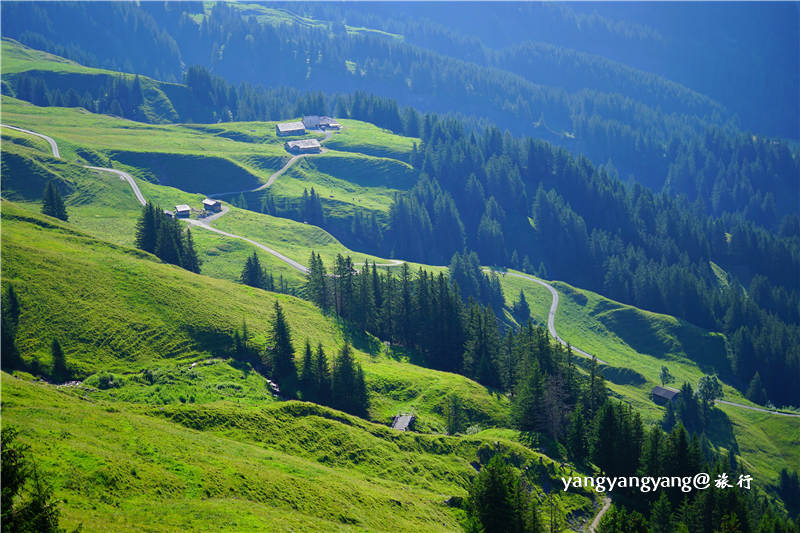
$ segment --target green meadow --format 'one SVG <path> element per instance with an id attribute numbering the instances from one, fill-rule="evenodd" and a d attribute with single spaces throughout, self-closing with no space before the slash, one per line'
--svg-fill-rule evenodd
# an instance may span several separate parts
<path id="1" fill-rule="evenodd" d="M 303 295 L 304 275 L 247 242 L 192 227 L 203 275 L 188 273 L 133 248 L 139 206 L 127 183 L 112 174 L 84 169 L 85 164 L 114 167 L 132 174 L 146 198 L 165 208 L 184 202 L 198 208 L 205 194 L 258 187 L 290 159 L 272 122 L 201 124 L 146 124 L 71 108 L 42 108 L 2 95 L 3 122 L 53 136 L 64 160 L 53 159 L 46 141 L 3 127 L 2 286 L 14 285 L 22 305 L 17 345 L 26 361 L 46 369 L 51 365 L 50 341 L 58 337 L 82 386 L 66 388 L 35 382 L 25 374 L 2 375 L 4 422 L 17 426 L 63 500 L 64 525 L 98 530 L 113 522 L 117 531 L 184 531 L 218 523 L 220 530 L 261 531 L 279 522 L 285 530 L 368 531 L 450 531 L 459 528 L 464 513 L 443 503 L 451 496 L 464 496 L 476 462 L 490 450 L 506 451 L 524 462 L 542 460 L 554 475 L 560 471 L 548 458 L 520 445 L 518 432 L 508 429 L 510 401 L 461 376 L 411 365 L 409 355 L 341 322 L 298 297 L 265 292 L 236 283 L 246 258 L 254 252 L 277 280 L 282 275 L 293 292 Z M 725 367 L 726 338 L 671 317 L 637 309 L 558 281 L 552 283 L 561 296 L 555 326 L 562 338 L 610 363 L 603 369 L 611 393 L 637 408 L 647 423 L 656 423 L 664 413 L 648 396 L 665 364 L 680 384 Z M 348 221 L 356 209 L 385 220 L 394 195 L 413 188 L 417 172 L 408 164 L 416 140 L 358 121 L 342 120 L 344 129 L 326 141 L 327 152 L 298 160 L 270 189 L 277 202 L 295 202 L 313 186 L 331 220 Z M 366 376 L 371 406 L 367 421 L 307 403 L 277 401 L 258 371 L 232 358 L 232 335 L 246 323 L 256 345 L 264 346 L 275 299 L 284 307 L 298 353 L 306 340 L 323 346 L 330 360 L 343 343 L 350 342 Z M 800 424 L 797 420 L 720 405 L 708 434 L 719 451 L 735 446 L 743 464 L 761 486 L 774 483 L 782 466 L 800 465 Z M 306 265 L 312 249 L 331 267 L 337 254 L 383 264 L 389 260 L 349 249 L 331 233 L 318 227 L 227 205 L 231 209 L 212 226 L 254 240 Z M 116 73 L 86 67 L 3 40 L 3 76 L 34 70 L 50 71 L 52 76 L 108 76 Z M 509 308 L 523 290 L 536 322 L 545 325 L 551 300 L 545 287 L 506 275 L 500 278 Z M 64 192 L 70 216 L 69 224 L 39 215 L 41 193 L 48 180 L 56 180 Z M 452 393 L 460 398 L 472 436 L 445 437 L 445 397 Z M 585 494 L 561 495 L 556 504 L 577 528 L 592 512 L 592 499 Z M 152 117 L 170 117 L 159 96 L 178 87 L 143 78 Z M 314 21 L 263 6 L 235 4 L 260 18 L 315 25 Z M 420 434 L 401 434 L 386 428 L 396 413 L 415 410 Z M 726 400 L 751 405 L 722 375 Z M 446 267 L 411 264 L 413 270 L 443 271 Z M 533 493 L 544 499 L 541 485 Z M 164 518 L 152 523 L 157 510 Z"/>

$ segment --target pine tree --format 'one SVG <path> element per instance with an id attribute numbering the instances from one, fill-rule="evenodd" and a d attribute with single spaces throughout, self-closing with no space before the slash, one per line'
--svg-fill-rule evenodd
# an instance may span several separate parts
<path id="1" fill-rule="evenodd" d="M 267 349 L 270 359 L 273 379 L 280 385 L 282 396 L 291 398 L 295 396 L 297 385 L 297 374 L 294 357 L 294 349 L 292 345 L 290 330 L 279 302 L 276 300 L 274 306 L 275 316 L 270 331 L 269 339 L 270 345 Z"/>
<path id="2" fill-rule="evenodd" d="M 524 325 L 530 318 L 530 308 L 527 302 L 524 294 L 521 289 L 519 295 L 517 302 L 513 303 L 513 312 L 514 316 L 520 324 L 520 325 Z"/>
<path id="3" fill-rule="evenodd" d="M 192 272 L 196 273 L 200 272 L 201 261 L 198 257 L 194 247 L 194 243 L 189 228 L 186 229 L 186 242 L 184 254 L 182 258 L 183 262 L 183 268 Z"/>
<path id="4" fill-rule="evenodd" d="M 305 345 L 301 375 L 300 374 L 299 388 L 302 395 L 302 400 L 307 401 L 314 402 L 318 401 L 314 372 L 315 371 L 314 366 L 312 349 L 307 338 Z"/>
<path id="5" fill-rule="evenodd" d="M 316 351 L 313 362 L 315 392 L 318 402 L 325 405 L 331 405 L 332 401 L 332 390 L 331 375 L 326 355 L 320 343 Z"/>
<path id="6" fill-rule="evenodd" d="M 51 344 L 52 368 L 52 378 L 58 382 L 62 382 L 68 379 L 70 374 L 67 365 L 65 355 L 60 345 L 56 339 L 53 339 Z"/>
<path id="7" fill-rule="evenodd" d="M 267 286 L 266 275 L 261 265 L 255 250 L 252 255 L 248 257 L 240 275 L 240 282 L 246 285 L 266 290 Z"/>
<path id="8" fill-rule="evenodd" d="M 43 194 L 41 213 L 66 221 L 68 220 L 68 216 L 64 202 L 59 189 L 53 180 L 50 180 L 45 187 Z"/>
<path id="9" fill-rule="evenodd" d="M 142 207 L 142 211 L 136 226 L 136 235 L 135 240 L 137 248 L 154 254 L 156 250 L 158 227 L 158 223 L 157 208 L 149 202 Z"/>

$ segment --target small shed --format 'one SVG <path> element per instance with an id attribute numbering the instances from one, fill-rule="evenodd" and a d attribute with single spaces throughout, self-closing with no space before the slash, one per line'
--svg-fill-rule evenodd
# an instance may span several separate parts
<path id="1" fill-rule="evenodd" d="M 651 395 L 654 402 L 661 405 L 666 405 L 667 403 L 676 401 L 681 392 L 673 390 L 658 386 L 654 386 L 652 390 Z"/>
<path id="2" fill-rule="evenodd" d="M 203 200 L 203 206 L 205 210 L 215 212 L 221 212 L 221 204 L 220 200 L 207 198 Z"/>
<path id="3" fill-rule="evenodd" d="M 289 122 L 287 123 L 282 123 L 276 124 L 276 134 L 280 136 L 305 135 L 305 127 L 303 122 Z"/>
<path id="4" fill-rule="evenodd" d="M 185 204 L 180 204 L 175 206 L 175 216 L 178 218 L 187 218 L 190 216 L 191 210 L 190 206 Z"/>
<path id="5" fill-rule="evenodd" d="M 319 153 L 321 150 L 321 145 L 317 139 L 302 139 L 304 140 L 291 141 L 285 142 L 285 149 L 290 152 L 295 153 Z"/>
<path id="6" fill-rule="evenodd" d="M 414 413 L 408 414 L 403 413 L 396 416 L 392 422 L 392 429 L 397 429 L 401 431 L 409 431 L 414 425 L 414 421 L 418 418 Z"/>

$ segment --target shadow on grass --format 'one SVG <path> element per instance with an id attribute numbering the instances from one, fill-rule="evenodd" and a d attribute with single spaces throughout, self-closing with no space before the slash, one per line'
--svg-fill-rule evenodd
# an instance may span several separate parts
<path id="1" fill-rule="evenodd" d="M 738 452 L 738 443 L 736 440 L 732 423 L 726 414 L 720 409 L 715 407 L 710 410 L 708 421 L 706 427 L 706 435 L 715 445 L 724 447 Z"/>

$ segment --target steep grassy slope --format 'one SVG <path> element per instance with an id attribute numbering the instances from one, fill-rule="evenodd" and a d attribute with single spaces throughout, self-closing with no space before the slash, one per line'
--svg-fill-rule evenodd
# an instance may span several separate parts
<path id="1" fill-rule="evenodd" d="M 72 390 L 24 381 L 2 374 L 4 424 L 19 427 L 21 441 L 30 446 L 30 451 L 62 500 L 63 525 L 73 527 L 82 523 L 85 531 L 106 531 L 112 522 L 115 531 L 207 531 L 211 524 L 220 530 L 269 531 L 323 530 L 328 531 L 457 531 L 461 512 L 443 504 L 449 496 L 463 496 L 480 448 L 491 455 L 491 449 L 480 439 L 405 435 L 320 407 L 295 402 L 266 404 L 254 409 L 229 404 L 187 407 L 169 406 L 161 410 L 138 409 L 123 402 L 84 401 Z M 512 453 L 522 463 L 538 461 L 538 455 L 510 442 L 495 439 L 497 450 Z M 588 498 L 575 493 L 559 503 L 566 510 L 585 514 L 591 509 Z"/>
<path id="2" fill-rule="evenodd" d="M 163 264 L 148 254 L 95 239 L 55 220 L 36 215 L 9 202 L 2 203 L 3 284 L 13 283 L 22 305 L 18 338 L 19 349 L 26 359 L 38 358 L 44 366 L 49 366 L 49 345 L 52 338 L 58 338 L 75 368 L 84 375 L 104 370 L 127 375 L 174 365 L 176 359 L 189 362 L 214 356 L 227 357 L 231 348 L 231 335 L 246 320 L 256 343 L 263 344 L 271 315 L 271 305 L 276 297 L 285 307 L 298 349 L 307 337 L 315 345 L 320 342 L 332 356 L 346 339 L 353 343 L 374 397 L 371 418 L 386 422 L 399 410 L 414 407 L 420 415 L 421 427 L 442 428 L 445 397 L 451 391 L 461 396 L 472 422 L 490 425 L 504 425 L 508 415 L 508 399 L 491 396 L 483 387 L 458 375 L 428 370 L 398 361 L 383 352 L 382 345 L 375 339 L 344 327 L 332 318 L 322 315 L 312 304 L 289 296 L 273 294 L 221 280 L 200 276 Z"/>
<path id="3" fill-rule="evenodd" d="M 365 214 L 372 212 L 384 216 L 388 213 L 393 197 L 401 191 L 410 189 L 416 183 L 416 174 L 409 165 L 394 159 L 370 157 L 359 154 L 349 154 L 332 151 L 321 157 L 308 158 L 297 163 L 272 186 L 270 190 L 280 205 L 280 199 L 297 200 L 302 196 L 303 190 L 314 188 L 319 195 L 327 217 L 350 220 L 355 209 L 359 209 Z"/>
<path id="4" fill-rule="evenodd" d="M 712 372 L 724 356 L 724 339 L 666 316 L 645 312 L 560 283 L 556 285 L 562 295 L 556 326 L 563 338 L 611 363 L 606 373 L 612 391 L 641 410 L 646 421 L 657 421 L 664 411 L 647 398 L 663 363 L 679 378 L 694 383 L 705 372 Z M 109 155 L 134 152 L 142 147 L 155 153 L 162 149 L 177 154 L 176 159 L 194 160 L 204 153 L 215 154 L 263 180 L 288 157 L 274 149 L 279 143 L 272 123 L 236 123 L 213 125 L 153 126 L 66 109 L 37 108 L 6 97 L 3 120 L 56 136 L 65 156 L 107 166 Z M 33 210 L 45 180 L 55 178 L 63 182 L 73 224 L 95 236 L 125 246 L 131 246 L 138 207 L 127 185 L 110 174 L 93 172 L 51 158 L 46 146 L 39 139 L 3 129 L 4 196 L 27 201 Z M 332 194 L 342 199 L 343 210 L 381 196 L 381 189 L 405 186 L 393 169 L 404 169 L 405 141 L 371 126 L 347 122 L 345 131 L 330 140 L 358 153 L 331 152 L 305 161 L 295 178 L 291 172 L 277 181 L 276 188 L 296 180 L 292 195 L 301 192 L 301 177 L 310 185 L 326 179 Z M 373 393 L 373 419 L 385 421 L 399 409 L 414 407 L 427 413 L 429 428 L 442 428 L 442 394 L 452 388 L 478 405 L 472 414 L 474 420 L 493 425 L 508 413 L 503 400 L 486 402 L 469 381 L 440 375 L 393 361 L 370 341 L 358 354 L 365 366 Z M 159 391 L 131 379 L 119 390 L 95 393 L 102 398 L 114 396 L 147 403 L 179 402 L 181 397 L 205 401 L 233 397 L 244 402 L 262 401 L 263 393 L 255 382 L 236 389 L 224 385 L 238 380 L 241 371 L 223 361 L 198 388 L 183 373 L 188 365 L 156 359 L 137 368 L 175 374 Z M 328 233 L 316 227 L 234 208 L 214 225 L 262 242 L 305 264 L 312 248 L 321 253 L 328 267 L 337 253 L 350 254 L 359 263 L 365 256 L 349 250 Z M 720 448 L 728 448 L 734 436 L 745 459 L 767 478 L 797 459 L 767 445 L 775 430 L 786 436 L 794 421 L 783 419 L 752 428 L 732 416 L 713 430 Z M 197 229 L 192 232 L 205 263 L 202 272 L 228 280 L 236 280 L 246 257 L 256 249 L 251 245 Z M 202 196 L 145 181 L 153 170 L 112 163 L 137 175 L 145 196 L 165 206 L 184 202 L 198 206 Z M 544 324 L 550 304 L 549 292 L 537 285 L 507 276 L 502 279 L 509 305 L 524 288 L 535 317 Z M 229 335 L 247 315 L 250 328 L 262 330 L 269 304 L 248 304 L 243 312 L 240 306 L 220 323 Z M 261 261 L 277 276 L 283 274 L 295 288 L 300 286 L 303 277 L 271 256 L 260 252 Z M 371 138 L 380 135 L 396 159 L 363 156 Z M 217 347 L 191 343 L 196 358 L 216 355 Z M 338 330 L 323 342 L 332 349 L 348 333 Z M 748 404 L 737 391 L 726 386 L 726 399 Z M 46 364 L 48 339 L 43 340 L 34 349 Z M 204 307 L 215 308 L 214 296 L 197 298 Z M 186 332 L 175 334 L 172 328 L 169 335 L 195 342 Z M 208 317 L 202 325 L 217 327 L 217 320 Z M 132 367 L 120 366 L 114 370 L 130 374 Z M 6 172 L 6 162 L 16 166 L 14 172 Z M 175 320 L 175 314 L 167 314 L 164 323 Z M 163 139 L 164 147 L 158 147 L 153 139 Z M 752 413 L 740 413 L 743 421 Z"/>
<path id="5" fill-rule="evenodd" d="M 609 363 L 604 372 L 610 388 L 623 396 L 641 410 L 646 420 L 654 421 L 663 415 L 663 410 L 648 398 L 653 386 L 660 385 L 659 374 L 662 365 L 667 366 L 676 379 L 675 387 L 687 380 L 694 386 L 702 375 L 720 374 L 726 399 L 748 405 L 754 405 L 727 382 L 724 369 L 727 365 L 725 339 L 724 335 L 704 330 L 671 316 L 646 311 L 614 301 L 592 292 L 576 288 L 562 282 L 551 282 L 561 296 L 555 320 L 557 332 L 567 341 Z M 540 323 L 546 324 L 551 302 L 550 293 L 542 286 L 511 276 L 503 276 L 501 280 L 509 306 L 517 299 L 520 289 L 524 291 L 534 319 Z"/>
<path id="6" fill-rule="evenodd" d="M 75 372 L 89 376 L 82 385 L 60 387 L 3 376 L 3 423 L 14 425 L 63 500 L 64 523 L 97 532 L 113 521 L 117 531 L 169 531 L 202 530 L 211 522 L 229 530 L 298 530 L 448 531 L 457 529 L 461 512 L 443 504 L 450 495 L 463 496 L 475 461 L 483 461 L 496 450 L 512 453 L 519 465 L 538 464 L 540 455 L 502 438 L 456 437 L 404 434 L 312 404 L 276 402 L 258 373 L 225 357 L 230 347 L 229 334 L 246 318 L 256 343 L 263 343 L 273 299 L 281 300 L 297 343 L 307 336 L 331 353 L 347 338 L 353 343 L 366 374 L 372 400 L 371 419 L 386 423 L 398 409 L 416 408 L 422 429 L 440 427 L 443 398 L 450 392 L 460 396 L 473 423 L 504 424 L 508 403 L 461 376 L 427 370 L 386 357 L 375 340 L 347 329 L 303 301 L 189 273 L 162 263 L 148 254 L 93 238 L 65 224 L 6 201 L 2 204 L 3 287 L 13 283 L 21 305 L 17 343 L 25 360 L 49 367 L 48 341 L 58 337 Z M 575 521 L 588 516 L 592 504 L 584 494 L 568 494 L 558 500 L 559 507 Z M 104 388 L 95 372 L 112 372 L 116 386 Z M 556 465 L 549 475 L 560 474 Z"/>
<path id="7" fill-rule="evenodd" d="M 135 74 L 128 74 L 84 66 L 61 57 L 28 47 L 5 37 L 2 41 L 2 52 L 3 58 L 2 71 L 4 82 L 13 85 L 18 76 L 23 75 L 33 76 L 44 81 L 50 89 L 58 89 L 64 92 L 71 88 L 81 95 L 88 91 L 94 93 L 110 84 L 114 78 L 122 78 L 128 81 L 133 80 Z M 191 105 L 191 95 L 185 87 L 158 81 L 147 77 L 139 77 L 144 101 L 142 106 L 143 118 L 151 122 L 161 123 L 177 120 L 178 114 L 170 98 L 165 94 L 165 90 L 181 93 L 181 99 Z"/>
<path id="8" fill-rule="evenodd" d="M 651 401 L 649 394 L 653 386 L 660 385 L 659 374 L 662 365 L 667 366 L 676 378 L 675 387 L 688 380 L 695 387 L 701 375 L 714 373 L 725 364 L 725 339 L 723 335 L 701 329 L 673 317 L 641 310 L 606 298 L 590 291 L 578 289 L 562 282 L 550 282 L 559 291 L 560 301 L 555 323 L 558 334 L 567 341 L 609 363 L 601 366 L 611 392 L 636 408 L 646 423 L 657 423 L 663 417 L 664 409 Z M 776 483 L 781 468 L 796 468 L 800 461 L 800 423 L 798 419 L 761 413 L 719 404 L 706 433 L 716 450 L 724 454 L 732 447 L 740 457 L 743 466 L 761 486 Z M 546 324 L 552 297 L 545 287 L 510 276 L 502 276 L 501 280 L 509 306 L 516 301 L 520 290 L 524 292 L 531 309 L 532 319 L 541 324 Z M 721 378 L 726 400 L 746 405 L 755 405 L 726 383 L 724 373 Z M 586 360 L 576 358 L 584 367 Z"/>

